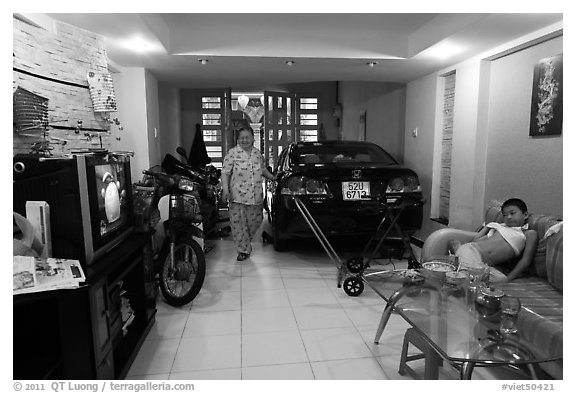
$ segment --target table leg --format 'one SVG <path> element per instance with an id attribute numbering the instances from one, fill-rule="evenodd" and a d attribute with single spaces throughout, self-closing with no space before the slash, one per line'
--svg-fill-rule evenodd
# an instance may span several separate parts
<path id="1" fill-rule="evenodd" d="M 460 368 L 460 380 L 471 380 L 473 371 L 475 366 L 475 362 L 464 362 Z"/>
<path id="2" fill-rule="evenodd" d="M 380 322 L 375 336 L 374 343 L 378 344 L 381 336 L 387 324 L 391 314 L 394 310 L 394 306 L 398 300 L 408 292 L 412 288 L 409 286 L 404 286 L 394 292 L 389 299 L 385 308 L 382 314 Z"/>

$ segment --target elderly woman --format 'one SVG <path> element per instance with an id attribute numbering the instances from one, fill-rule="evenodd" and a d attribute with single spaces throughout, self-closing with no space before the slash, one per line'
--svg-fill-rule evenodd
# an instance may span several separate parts
<path id="1" fill-rule="evenodd" d="M 248 258 L 252 251 L 251 242 L 260 226 L 263 219 L 263 200 L 262 177 L 273 180 L 274 176 L 267 169 L 261 152 L 253 146 L 254 136 L 252 129 L 243 127 L 239 132 L 236 146 L 229 150 L 224 159 L 222 171 L 222 196 L 224 200 L 229 200 L 229 210 L 232 234 L 238 254 L 237 261 L 242 261 Z"/>

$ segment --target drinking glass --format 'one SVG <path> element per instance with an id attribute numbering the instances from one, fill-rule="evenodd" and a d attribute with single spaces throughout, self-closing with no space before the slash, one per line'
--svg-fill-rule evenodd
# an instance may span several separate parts
<path id="1" fill-rule="evenodd" d="M 520 311 L 521 307 L 521 303 L 518 298 L 511 296 L 507 295 L 501 298 L 501 312 L 500 327 L 500 331 L 504 336 L 516 333 L 518 330 L 517 323 L 518 315 Z"/>

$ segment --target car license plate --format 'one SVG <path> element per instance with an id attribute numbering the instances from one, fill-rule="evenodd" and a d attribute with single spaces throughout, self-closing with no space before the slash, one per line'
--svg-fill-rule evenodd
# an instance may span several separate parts
<path id="1" fill-rule="evenodd" d="M 370 199 L 370 182 L 342 182 L 342 190 L 343 200 L 363 200 Z"/>

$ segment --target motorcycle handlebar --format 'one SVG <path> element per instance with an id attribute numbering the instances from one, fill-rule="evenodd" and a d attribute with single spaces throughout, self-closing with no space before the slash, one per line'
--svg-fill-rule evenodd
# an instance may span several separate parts
<path id="1" fill-rule="evenodd" d="M 162 172 L 154 172 L 147 170 L 143 170 L 142 172 L 143 174 L 151 176 L 157 179 L 162 183 L 166 185 L 171 185 L 175 184 L 175 180 L 173 176 L 166 174 Z"/>

